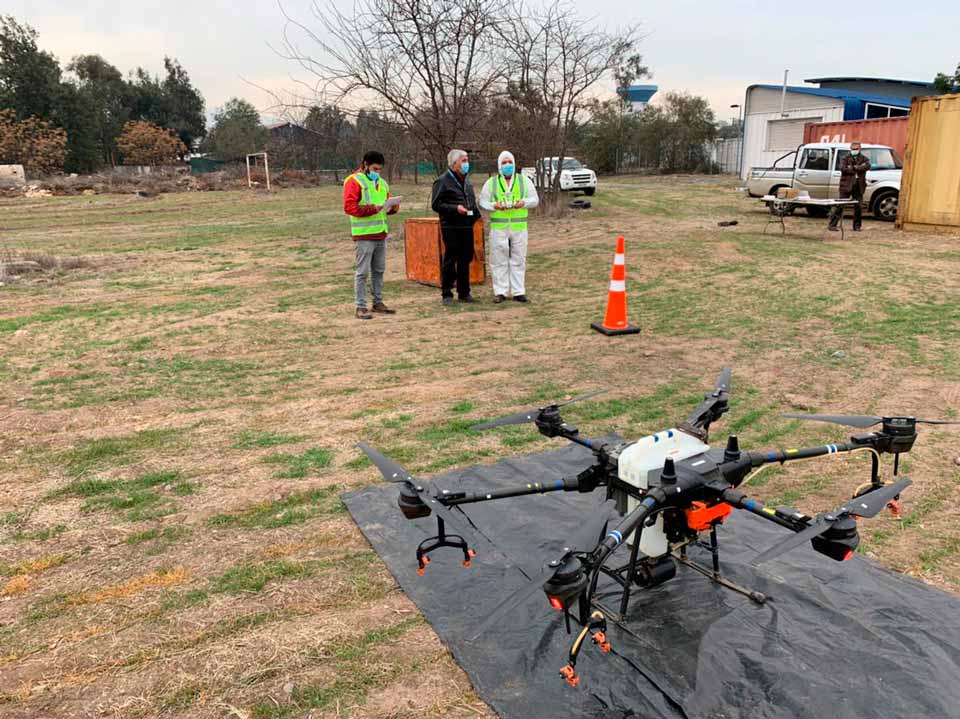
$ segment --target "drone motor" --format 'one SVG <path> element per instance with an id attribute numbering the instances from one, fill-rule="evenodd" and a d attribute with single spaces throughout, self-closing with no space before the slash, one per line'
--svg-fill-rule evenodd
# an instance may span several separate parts
<path id="1" fill-rule="evenodd" d="M 586 590 L 589 583 L 589 578 L 584 569 L 582 562 L 578 557 L 570 556 L 563 560 L 549 563 L 551 567 L 556 569 L 548 581 L 544 583 L 543 589 L 551 606 L 558 611 L 566 611 L 579 596 Z"/>
<path id="2" fill-rule="evenodd" d="M 837 561 L 844 561 L 851 558 L 859 544 L 860 539 L 856 520 L 849 516 L 845 516 L 835 523 L 821 535 L 812 538 L 811 543 L 814 550 Z"/>
<path id="3" fill-rule="evenodd" d="M 430 516 L 431 512 L 431 508 L 423 501 L 418 493 L 405 484 L 401 484 L 400 490 L 397 503 L 403 514 L 406 518 L 411 520 Z"/>

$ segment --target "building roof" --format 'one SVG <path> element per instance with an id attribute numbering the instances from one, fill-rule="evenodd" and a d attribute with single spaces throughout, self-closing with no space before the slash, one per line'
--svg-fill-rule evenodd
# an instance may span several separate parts
<path id="1" fill-rule="evenodd" d="M 787 90 L 794 93 L 807 94 L 843 100 L 846 102 L 855 101 L 887 105 L 908 109 L 912 106 L 910 99 L 889 96 L 864 93 L 841 89 L 817 88 L 802 86 L 788 86 Z M 778 91 L 782 90 L 783 85 L 756 84 L 747 89 L 757 88 L 768 89 Z"/>
<path id="2" fill-rule="evenodd" d="M 632 85 L 624 88 L 620 88 L 620 92 L 624 94 L 627 100 L 631 102 L 640 102 L 644 103 L 649 102 L 652 97 L 659 89 L 657 85 Z"/>
<path id="3" fill-rule="evenodd" d="M 842 76 L 840 77 L 834 77 L 814 78 L 803 80 L 809 83 L 842 82 L 871 82 L 926 87 L 933 87 L 933 82 L 921 81 L 904 80 L 885 78 L 860 77 L 852 76 Z"/>

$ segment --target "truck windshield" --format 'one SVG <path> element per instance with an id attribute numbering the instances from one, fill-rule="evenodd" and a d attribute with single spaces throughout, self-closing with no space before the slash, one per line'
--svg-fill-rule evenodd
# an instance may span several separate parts
<path id="1" fill-rule="evenodd" d="M 572 158 L 565 158 L 563 162 L 562 169 L 567 170 L 575 170 L 582 169 L 583 165 L 577 160 Z M 553 168 L 555 169 L 557 165 L 557 160 L 553 160 L 552 163 Z"/>
<path id="2" fill-rule="evenodd" d="M 902 169 L 902 161 L 895 151 L 889 148 L 863 148 L 862 152 L 870 161 L 871 165 L 870 170 L 887 170 Z M 837 160 L 836 169 L 839 170 L 841 161 L 849 154 L 849 149 L 839 149 L 837 152 Z"/>

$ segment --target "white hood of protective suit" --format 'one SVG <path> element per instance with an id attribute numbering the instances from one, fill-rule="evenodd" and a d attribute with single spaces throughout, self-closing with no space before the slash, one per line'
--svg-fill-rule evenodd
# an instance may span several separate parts
<path id="1" fill-rule="evenodd" d="M 519 170 L 516 166 L 516 162 L 514 157 L 512 153 L 508 151 L 502 151 L 498 157 L 497 165 L 499 174 L 504 159 L 509 159 L 514 165 L 514 178 Z"/>

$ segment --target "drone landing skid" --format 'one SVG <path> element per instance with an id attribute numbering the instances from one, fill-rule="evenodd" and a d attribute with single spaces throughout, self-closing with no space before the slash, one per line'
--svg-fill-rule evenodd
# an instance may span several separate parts
<path id="1" fill-rule="evenodd" d="M 715 527 L 711 527 L 709 543 L 697 540 L 696 545 L 711 551 L 713 568 L 704 566 L 690 559 L 687 555 L 687 542 L 681 545 L 678 551 L 658 558 L 638 557 L 637 544 L 632 548 L 629 562 L 615 568 L 600 567 L 600 572 L 617 582 L 622 588 L 619 612 L 613 611 L 594 598 L 590 602 L 619 624 L 625 621 L 630 597 L 634 586 L 647 589 L 665 582 L 674 577 L 676 573 L 676 562 L 692 569 L 719 585 L 743 595 L 759 604 L 765 603 L 768 598 L 764 593 L 745 587 L 729 580 L 720 573 L 719 560 L 719 546 Z"/>
<path id="2" fill-rule="evenodd" d="M 462 563 L 464 567 L 469 568 L 476 554 L 475 550 L 470 549 L 465 539 L 459 535 L 446 533 L 444 520 L 438 516 L 438 535 L 427 539 L 420 543 L 416 551 L 418 566 L 417 573 L 423 577 L 426 567 L 430 562 L 429 554 L 440 547 L 449 547 L 459 549 L 463 552 L 464 559 Z"/>
<path id="3" fill-rule="evenodd" d="M 709 545 L 698 541 L 698 545 L 710 550 L 713 558 L 713 565 L 712 569 L 704 566 L 688 558 L 686 552 L 686 544 L 681 549 L 679 555 L 673 555 L 678 562 L 698 572 L 719 585 L 743 595 L 759 604 L 764 604 L 768 598 L 766 594 L 740 585 L 722 576 L 719 570 L 719 555 L 715 529 L 711 534 L 711 541 Z"/>

